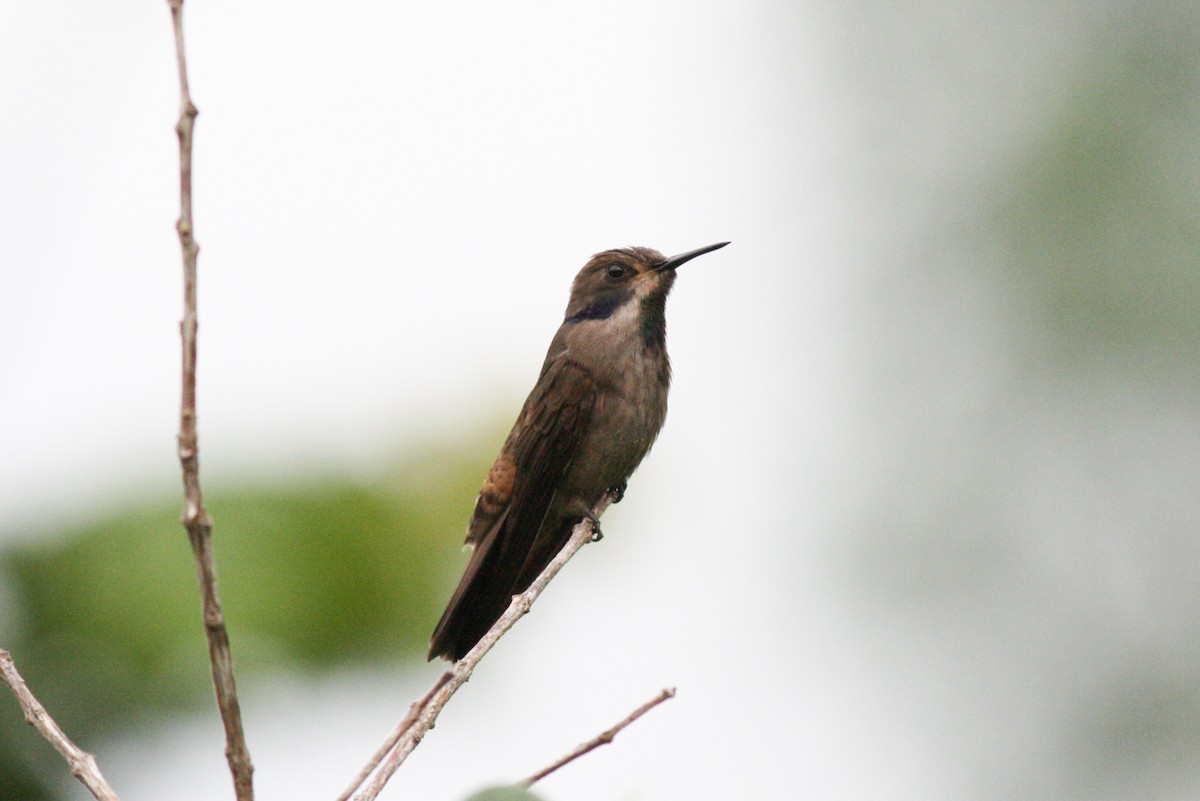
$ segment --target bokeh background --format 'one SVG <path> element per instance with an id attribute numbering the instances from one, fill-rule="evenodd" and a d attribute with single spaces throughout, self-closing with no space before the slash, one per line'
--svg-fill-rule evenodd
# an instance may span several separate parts
<path id="1" fill-rule="evenodd" d="M 673 253 L 729 238 L 733 245 L 685 267 L 667 309 L 676 377 L 668 426 L 596 545 L 585 549 L 453 702 L 384 796 L 451 801 L 528 775 L 669 685 L 680 694 L 604 748 L 537 786 L 543 799 L 1196 799 L 1200 789 L 1200 6 L 1190 0 L 817 2 L 350 4 L 190 0 L 186 17 L 196 128 L 196 223 L 200 250 L 200 429 L 203 473 L 260 799 L 333 798 L 439 669 L 422 660 L 428 635 L 464 561 L 458 546 L 480 480 L 534 379 L 575 271 L 593 251 L 635 243 Z M 0 630 L 32 687 L 127 799 L 232 797 L 210 688 L 174 449 L 178 398 L 177 89 L 167 3 L 17 2 L 0 8 Z M 0 799 L 85 799 L 57 756 L 0 697 Z"/>

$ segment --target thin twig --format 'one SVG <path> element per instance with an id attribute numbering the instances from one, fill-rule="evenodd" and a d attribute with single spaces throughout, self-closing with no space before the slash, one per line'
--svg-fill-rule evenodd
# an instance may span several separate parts
<path id="1" fill-rule="evenodd" d="M 194 553 L 201 589 L 204 625 L 208 641 L 212 675 L 217 703 L 226 734 L 226 753 L 238 801 L 253 801 L 253 767 L 245 739 L 233 671 L 229 639 L 218 595 L 215 560 L 212 545 L 212 521 L 204 506 L 200 487 L 196 419 L 197 259 L 199 248 L 195 240 L 192 207 L 192 135 L 198 111 L 191 99 L 188 83 L 182 20 L 183 0 L 168 0 L 173 23 L 181 96 L 181 111 L 176 127 L 180 148 L 181 215 L 176 225 L 182 249 L 184 281 L 184 311 L 181 323 L 182 355 L 182 385 L 178 447 L 184 485 L 184 511 L 182 517 Z"/>
<path id="2" fill-rule="evenodd" d="M 403 731 L 383 763 L 377 770 L 370 763 L 361 774 L 373 774 L 368 785 L 354 797 L 356 801 L 374 801 L 391 777 L 434 725 L 442 709 L 458 689 L 468 681 L 477 664 L 495 644 L 522 617 L 528 613 L 534 601 L 573 555 L 593 538 L 593 525 L 586 517 L 574 529 L 570 539 L 525 592 L 515 597 L 507 610 L 477 644 L 438 680 L 439 685 L 413 722 Z M 597 519 L 612 502 L 612 496 L 605 494 L 592 510 Z"/>
<path id="3" fill-rule="evenodd" d="M 0 649 L 0 675 L 16 696 L 25 716 L 25 720 L 42 734 L 66 760 L 72 772 L 87 788 L 98 801 L 120 801 L 118 796 L 101 774 L 94 756 L 78 748 L 66 735 L 28 688 L 18 671 L 10 653 Z"/>
<path id="4" fill-rule="evenodd" d="M 676 692 L 675 688 L 665 688 L 658 696 L 639 707 L 619 723 L 588 741 L 580 745 L 574 750 L 551 765 L 523 780 L 519 785 L 524 787 L 528 787 L 574 760 L 601 746 L 610 744 L 618 733 L 656 706 L 675 696 Z"/>

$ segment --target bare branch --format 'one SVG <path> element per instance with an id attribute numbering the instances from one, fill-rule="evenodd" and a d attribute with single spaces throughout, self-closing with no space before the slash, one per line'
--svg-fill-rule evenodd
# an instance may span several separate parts
<path id="1" fill-rule="evenodd" d="M 16 696 L 25 716 L 25 720 L 42 734 L 66 760 L 72 772 L 88 789 L 97 801 L 120 801 L 118 796 L 101 774 L 94 756 L 81 750 L 70 740 L 28 688 L 8 651 L 0 650 L 0 675 Z"/>
<path id="2" fill-rule="evenodd" d="M 195 240 L 192 210 L 192 134 L 198 111 L 191 99 L 188 83 L 182 20 L 183 0 L 168 0 L 173 23 L 181 96 L 181 111 L 176 127 L 180 148 L 181 213 L 177 226 L 182 250 L 184 281 L 184 311 L 181 323 L 182 355 L 182 385 L 178 452 L 183 474 L 184 508 L 182 519 L 193 549 L 201 589 L 204 625 L 208 641 L 212 675 L 217 703 L 226 733 L 226 754 L 238 801 L 253 801 L 253 767 L 244 734 L 234 679 L 229 639 L 217 589 L 216 569 L 211 540 L 212 522 L 203 504 L 199 478 L 198 443 L 196 420 L 197 259 L 199 248 Z"/>
<path id="3" fill-rule="evenodd" d="M 666 688 L 657 696 L 638 708 L 616 725 L 584 743 L 551 765 L 523 780 L 518 786 L 528 787 L 574 760 L 601 746 L 610 744 L 618 733 L 656 706 L 675 696 L 676 692 L 674 688 Z"/>
<path id="4" fill-rule="evenodd" d="M 373 775 L 368 785 L 354 797 L 356 801 L 374 801 L 391 777 L 434 725 L 442 709 L 458 689 L 468 681 L 477 664 L 504 634 L 508 632 L 522 616 L 528 613 L 533 603 L 549 583 L 577 551 L 593 539 L 593 524 L 585 518 L 574 529 L 570 539 L 525 592 L 514 597 L 508 609 L 476 645 L 440 677 L 432 692 L 413 705 L 420 708 L 420 713 L 406 727 L 403 721 L 397 728 L 400 733 L 382 765 L 376 771 L 377 759 L 360 771 L 360 776 Z M 593 514 L 598 518 L 612 502 L 612 496 L 605 494 L 593 509 Z M 361 782 L 338 800 L 345 801 Z M 382 747 L 377 754 L 389 750 Z M 411 716 L 411 708 L 406 720 Z"/>

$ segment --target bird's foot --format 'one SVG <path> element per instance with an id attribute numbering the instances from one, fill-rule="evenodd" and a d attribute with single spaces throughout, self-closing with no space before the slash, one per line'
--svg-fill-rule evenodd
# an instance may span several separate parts
<path id="1" fill-rule="evenodd" d="M 593 531 L 591 541 L 593 543 L 598 542 L 603 539 L 604 536 L 600 526 L 600 522 L 597 516 L 589 509 L 585 512 L 585 517 L 591 522 Z"/>
<path id="2" fill-rule="evenodd" d="M 627 486 L 627 480 L 623 480 L 618 484 L 608 489 L 608 493 L 612 499 L 613 504 L 619 503 L 624 497 Z"/>
<path id="3" fill-rule="evenodd" d="M 599 542 L 604 536 L 601 529 L 599 518 L 583 500 L 579 499 L 575 499 L 570 502 L 569 507 L 575 513 L 579 514 L 583 518 L 591 522 L 593 532 L 591 542 Z"/>

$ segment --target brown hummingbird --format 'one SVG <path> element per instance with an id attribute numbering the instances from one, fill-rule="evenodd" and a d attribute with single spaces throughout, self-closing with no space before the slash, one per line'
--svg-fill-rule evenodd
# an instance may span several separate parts
<path id="1" fill-rule="evenodd" d="M 729 244 L 722 242 L 667 258 L 656 250 L 640 247 L 607 250 L 592 257 L 574 279 L 565 317 L 551 343 L 536 384 L 484 482 L 467 529 L 466 546 L 474 552 L 432 636 L 428 659 L 441 656 L 455 662 L 467 653 L 506 610 L 514 595 L 524 592 L 569 539 L 574 526 L 586 517 L 600 530 L 591 508 L 609 491 L 618 502 L 631 475 L 651 447 L 665 420 L 671 371 L 665 344 L 665 303 L 679 265 Z"/>

